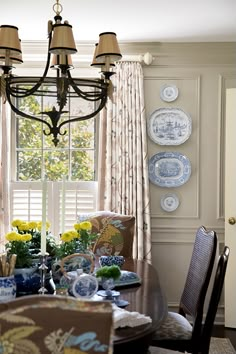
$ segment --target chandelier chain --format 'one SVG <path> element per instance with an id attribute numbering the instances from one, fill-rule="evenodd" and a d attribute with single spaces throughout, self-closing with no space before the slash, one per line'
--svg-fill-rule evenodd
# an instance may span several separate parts
<path id="1" fill-rule="evenodd" d="M 53 11 L 55 12 L 56 16 L 60 16 L 61 13 L 63 9 L 62 5 L 59 3 L 59 0 L 56 0 L 56 2 L 53 6 Z"/>

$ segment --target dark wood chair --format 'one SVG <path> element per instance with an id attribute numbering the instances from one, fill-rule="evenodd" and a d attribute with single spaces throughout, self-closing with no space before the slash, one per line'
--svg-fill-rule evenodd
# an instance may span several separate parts
<path id="1" fill-rule="evenodd" d="M 185 284 L 179 306 L 179 313 L 173 312 L 169 312 L 165 321 L 155 333 L 152 339 L 151 345 L 183 352 L 198 353 L 200 343 L 202 323 L 204 303 L 215 260 L 217 243 L 217 236 L 214 230 L 208 231 L 202 225 L 197 231 L 189 268 Z M 187 314 L 190 318 L 186 319 Z M 193 323 L 191 325 L 189 319 Z"/>
<path id="2" fill-rule="evenodd" d="M 209 304 L 205 321 L 203 328 L 201 342 L 201 349 L 200 354 L 208 354 L 209 352 L 210 343 L 214 322 L 220 299 L 223 287 L 226 271 L 230 250 L 226 245 L 223 251 L 219 258 L 217 267 L 213 286 Z"/>

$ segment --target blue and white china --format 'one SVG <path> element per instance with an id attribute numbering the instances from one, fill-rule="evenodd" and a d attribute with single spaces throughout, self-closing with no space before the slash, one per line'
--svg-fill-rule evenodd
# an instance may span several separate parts
<path id="1" fill-rule="evenodd" d="M 115 289 L 116 288 L 120 287 L 119 288 L 136 285 L 140 285 L 142 281 L 141 280 L 137 273 L 125 270 L 121 270 L 121 274 L 119 278 L 113 281 Z M 103 286 L 102 282 L 104 281 L 103 279 L 99 279 L 99 284 L 102 288 Z"/>
<path id="2" fill-rule="evenodd" d="M 92 275 L 86 274 L 80 274 L 73 282 L 72 289 L 72 293 L 75 297 L 80 298 L 90 298 L 94 296 L 97 292 L 98 288 L 98 281 L 96 277 Z"/>
<path id="3" fill-rule="evenodd" d="M 15 279 L 13 274 L 12 276 L 6 277 L 0 277 L 0 302 L 3 302 L 11 300 L 15 298 L 16 296 L 16 284 Z"/>
<path id="4" fill-rule="evenodd" d="M 177 195 L 173 193 L 168 193 L 163 196 L 162 195 L 161 202 L 161 206 L 163 210 L 167 212 L 171 212 L 177 209 L 179 205 L 179 199 Z"/>
<path id="5" fill-rule="evenodd" d="M 114 281 L 115 287 L 125 287 L 131 285 L 140 285 L 141 283 L 141 279 L 138 275 L 137 273 L 129 271 L 123 270 L 121 270 L 121 274 L 119 278 L 120 279 L 118 279 Z"/>
<path id="6" fill-rule="evenodd" d="M 100 256 L 99 261 L 100 265 L 103 266 L 107 266 L 116 265 L 120 267 L 124 264 L 125 260 L 123 256 Z"/>
<path id="7" fill-rule="evenodd" d="M 115 288 L 115 283 L 113 278 L 107 278 L 103 277 L 101 278 L 101 282 L 100 284 L 104 290 L 99 290 L 97 293 L 97 295 L 104 297 L 108 298 L 106 299 L 111 299 L 120 295 L 120 293 L 119 291 L 111 290 Z"/>
<path id="8" fill-rule="evenodd" d="M 162 86 L 161 85 L 160 92 L 160 96 L 163 101 L 167 102 L 171 102 L 176 100 L 178 96 L 178 89 L 175 85 L 171 84 L 166 84 Z"/>
<path id="9" fill-rule="evenodd" d="M 32 267 L 34 268 L 15 268 L 14 273 L 14 279 L 15 277 L 17 295 L 22 295 L 37 294 L 39 290 L 41 287 L 41 276 L 37 267 Z"/>
<path id="10" fill-rule="evenodd" d="M 97 293 L 97 295 L 103 297 L 107 300 L 111 301 L 119 307 L 126 307 L 129 303 L 128 301 L 121 299 L 119 299 L 120 293 L 119 291 L 113 290 L 112 290 L 115 286 L 115 281 L 111 278 L 102 278 L 101 282 L 101 286 L 102 286 L 104 290 L 99 290 Z"/>
<path id="11" fill-rule="evenodd" d="M 161 108 L 154 111 L 151 115 L 148 121 L 148 133 L 150 138 L 156 143 L 160 145 L 179 145 L 183 143 L 190 137 L 192 129 L 192 122 L 191 118 L 187 113 L 182 110 L 178 108 L 173 108 Z"/>
<path id="12" fill-rule="evenodd" d="M 161 152 L 152 156 L 149 161 L 149 178 L 151 182 L 161 187 L 178 187 L 186 183 L 189 179 L 191 175 L 191 164 L 189 159 L 184 155 L 180 153 L 176 152 Z"/>

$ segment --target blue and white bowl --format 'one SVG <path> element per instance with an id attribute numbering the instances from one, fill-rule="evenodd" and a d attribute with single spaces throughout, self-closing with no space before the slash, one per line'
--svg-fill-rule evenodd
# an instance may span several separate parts
<path id="1" fill-rule="evenodd" d="M 123 265 L 125 260 L 123 256 L 100 256 L 99 261 L 100 265 L 103 266 L 107 266 L 116 265 L 120 267 Z"/>
<path id="2" fill-rule="evenodd" d="M 6 277 L 0 277 L 0 302 L 3 302 L 11 300 L 15 298 L 16 296 L 16 284 L 15 279 L 13 274 L 12 276 Z"/>

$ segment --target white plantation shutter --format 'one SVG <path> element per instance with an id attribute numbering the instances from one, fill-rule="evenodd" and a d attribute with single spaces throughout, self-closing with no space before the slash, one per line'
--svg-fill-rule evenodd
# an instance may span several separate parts
<path id="1" fill-rule="evenodd" d="M 41 221 L 42 217 L 42 182 L 11 182 L 11 191 L 10 195 L 11 211 L 10 216 L 11 220 L 16 219 L 20 219 L 28 221 Z M 65 195 L 65 211 L 64 220 L 65 230 L 71 229 L 77 220 L 77 215 L 82 212 L 91 212 L 96 211 L 97 197 L 97 182 L 91 181 L 93 182 L 66 182 Z M 55 236 L 60 234 L 61 230 L 62 214 L 62 182 L 48 182 L 47 185 L 48 196 L 47 205 L 47 218 L 51 225 L 50 229 Z"/>
<path id="2" fill-rule="evenodd" d="M 79 213 L 84 212 L 86 213 L 96 211 L 97 197 L 97 182 L 68 182 L 66 184 L 65 201 L 66 199 L 65 208 L 65 230 L 71 229 L 76 221 L 77 223 L 77 217 Z"/>

